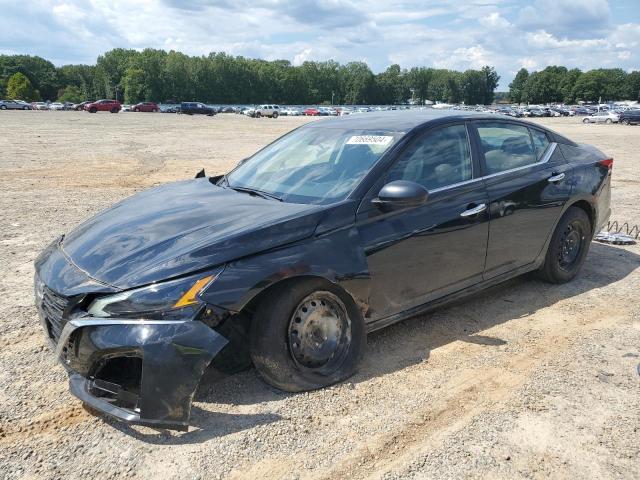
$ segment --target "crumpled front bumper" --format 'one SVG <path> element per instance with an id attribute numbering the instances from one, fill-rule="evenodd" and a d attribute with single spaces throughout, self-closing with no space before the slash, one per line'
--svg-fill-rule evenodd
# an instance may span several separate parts
<path id="1" fill-rule="evenodd" d="M 182 430 L 188 429 L 192 399 L 201 377 L 212 360 L 229 342 L 226 338 L 202 322 L 195 320 L 148 320 L 81 317 L 67 321 L 56 345 L 56 354 L 70 373 L 70 390 L 78 398 L 95 409 L 127 423 Z M 118 364 L 118 368 L 111 368 L 111 377 L 101 378 L 101 368 L 114 361 L 136 359 L 130 365 L 140 365 L 140 372 L 128 372 Z M 120 383 L 117 374 L 129 379 Z"/>

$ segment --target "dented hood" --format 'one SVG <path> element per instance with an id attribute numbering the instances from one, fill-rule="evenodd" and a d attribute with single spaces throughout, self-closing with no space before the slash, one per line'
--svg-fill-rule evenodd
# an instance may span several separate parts
<path id="1" fill-rule="evenodd" d="M 216 265 L 305 238 L 313 234 L 323 206 L 286 203 L 253 196 L 213 185 L 206 177 L 161 186 L 135 195 L 120 202 L 82 224 L 64 238 L 62 248 L 68 258 L 78 267 L 96 280 L 124 289 L 159 281 Z"/>

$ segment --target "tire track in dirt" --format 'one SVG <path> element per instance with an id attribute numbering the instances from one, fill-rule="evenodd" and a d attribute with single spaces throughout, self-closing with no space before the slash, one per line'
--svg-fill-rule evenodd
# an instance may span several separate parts
<path id="1" fill-rule="evenodd" d="M 553 328 L 535 342 L 533 346 L 518 354 L 505 357 L 502 366 L 479 370 L 471 368 L 459 373 L 439 389 L 445 396 L 424 410 L 416 414 L 412 420 L 392 434 L 383 436 L 352 453 L 347 460 L 343 461 L 328 471 L 312 477 L 330 480 L 341 480 L 345 478 L 379 478 L 396 466 L 406 464 L 419 452 L 442 441 L 445 437 L 469 424 L 472 418 L 484 411 L 499 409 L 504 401 L 529 380 L 532 369 L 539 364 L 572 346 L 572 338 L 625 321 L 627 317 L 623 314 L 613 315 L 609 307 L 600 307 L 592 311 L 592 322 L 587 324 L 573 320 L 571 316 L 566 315 L 559 322 L 557 314 L 551 323 Z M 470 349 L 465 345 L 464 350 Z"/>

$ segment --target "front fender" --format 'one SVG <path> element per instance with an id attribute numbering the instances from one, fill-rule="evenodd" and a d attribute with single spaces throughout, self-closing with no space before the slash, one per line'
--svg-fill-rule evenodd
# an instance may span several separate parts
<path id="1" fill-rule="evenodd" d="M 228 264 L 223 272 L 200 297 L 206 302 L 236 312 L 240 311 L 263 290 L 283 280 L 298 277 L 313 276 L 322 278 L 339 285 L 350 294 L 365 316 L 369 305 L 370 277 L 367 261 L 357 229 L 352 226 L 337 229 L 288 246 L 237 260 Z"/>

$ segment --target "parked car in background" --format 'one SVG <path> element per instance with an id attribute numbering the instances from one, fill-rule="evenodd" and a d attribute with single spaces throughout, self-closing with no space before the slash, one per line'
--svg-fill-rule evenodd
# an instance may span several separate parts
<path id="1" fill-rule="evenodd" d="M 623 112 L 619 115 L 619 122 L 625 125 L 636 124 L 640 124 L 640 109 L 638 110 L 627 110 Z"/>
<path id="2" fill-rule="evenodd" d="M 141 102 L 139 103 L 131 106 L 131 110 L 134 112 L 151 112 L 155 113 L 160 111 L 160 107 L 156 103 L 152 102 Z"/>
<path id="3" fill-rule="evenodd" d="M 230 106 L 224 106 L 220 108 L 218 113 L 235 113 L 236 111 L 234 107 Z"/>
<path id="4" fill-rule="evenodd" d="M 259 118 L 260 117 L 264 117 L 277 118 L 279 115 L 279 106 L 272 104 L 265 104 L 257 107 L 255 111 L 255 117 Z"/>
<path id="5" fill-rule="evenodd" d="M 619 121 L 619 115 L 612 112 L 605 111 L 601 111 L 596 113 L 592 115 L 587 116 L 583 119 L 583 123 L 607 123 L 605 124 L 618 123 Z"/>
<path id="6" fill-rule="evenodd" d="M 300 109 L 293 107 L 285 107 L 280 109 L 280 115 L 289 116 L 300 116 L 302 113 Z"/>
<path id="7" fill-rule="evenodd" d="M 49 105 L 49 109 L 52 110 L 60 111 L 65 109 L 65 107 L 63 103 L 58 102 L 54 102 Z"/>
<path id="8" fill-rule="evenodd" d="M 72 109 L 76 111 L 80 111 L 84 110 L 84 106 L 90 103 L 92 103 L 92 101 L 85 101 L 75 104 L 72 105 Z"/>
<path id="9" fill-rule="evenodd" d="M 310 108 L 306 108 L 303 112 L 303 115 L 308 116 L 318 116 L 320 113 L 318 108 L 312 107 L 308 107 Z"/>
<path id="10" fill-rule="evenodd" d="M 216 110 L 212 107 L 210 107 L 200 102 L 181 102 L 179 113 L 189 115 L 199 114 L 203 115 L 212 116 L 216 114 Z"/>
<path id="11" fill-rule="evenodd" d="M 43 102 L 36 102 L 32 103 L 32 109 L 39 110 L 49 110 L 49 106 L 47 103 Z"/>
<path id="12" fill-rule="evenodd" d="M 30 110 L 31 106 L 25 102 L 14 100 L 0 100 L 0 110 Z"/>
<path id="13" fill-rule="evenodd" d="M 580 272 L 595 234 L 609 218 L 613 159 L 593 146 L 577 143 L 538 125 L 494 115 L 417 110 L 413 112 L 378 112 L 306 124 L 271 143 L 224 175 L 190 179 L 159 186 L 127 198 L 53 241 L 35 260 L 34 294 L 44 333 L 55 346 L 56 356 L 69 372 L 70 391 L 94 409 L 126 422 L 161 428 L 187 429 L 194 392 L 206 368 L 234 360 L 237 367 L 253 364 L 264 381 L 281 390 L 296 392 L 321 388 L 347 379 L 358 369 L 366 348 L 368 333 L 532 271 L 551 284 L 570 282 Z M 517 302 L 517 288 L 509 294 Z"/>
<path id="14" fill-rule="evenodd" d="M 106 111 L 112 113 L 118 113 L 122 107 L 120 103 L 117 100 L 103 99 L 95 102 L 89 103 L 84 106 L 84 110 L 91 113 L 95 113 L 99 111 Z"/>

